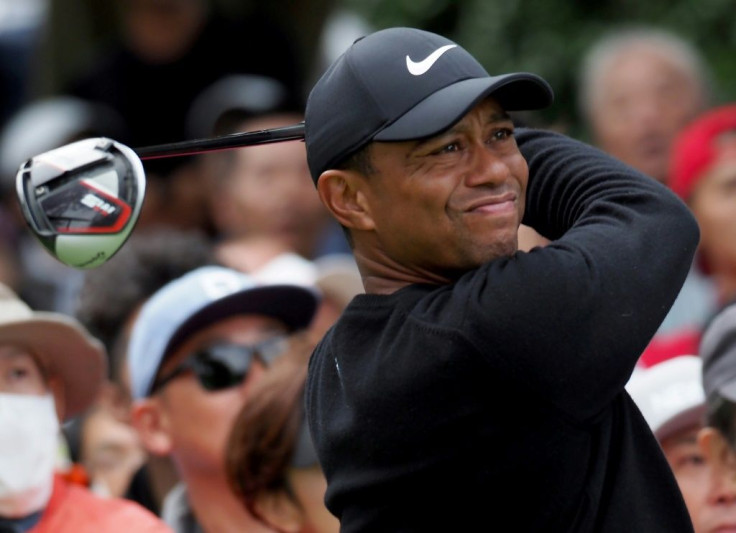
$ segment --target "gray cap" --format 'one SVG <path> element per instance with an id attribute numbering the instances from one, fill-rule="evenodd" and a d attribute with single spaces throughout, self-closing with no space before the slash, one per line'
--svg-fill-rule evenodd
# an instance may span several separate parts
<path id="1" fill-rule="evenodd" d="M 703 386 L 709 404 L 717 395 L 736 403 L 736 304 L 732 304 L 724 309 L 713 319 L 704 332 L 700 347 L 700 355 L 703 361 Z"/>

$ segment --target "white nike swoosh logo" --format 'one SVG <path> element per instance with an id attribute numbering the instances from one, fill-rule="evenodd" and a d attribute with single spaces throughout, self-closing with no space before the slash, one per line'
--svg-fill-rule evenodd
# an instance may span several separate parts
<path id="1" fill-rule="evenodd" d="M 417 62 L 412 61 L 408 54 L 406 57 L 406 65 L 409 72 L 415 76 L 420 76 L 427 72 L 442 55 L 447 51 L 457 46 L 456 44 L 452 44 L 441 47 L 433 52 L 428 57 L 421 61 Z"/>

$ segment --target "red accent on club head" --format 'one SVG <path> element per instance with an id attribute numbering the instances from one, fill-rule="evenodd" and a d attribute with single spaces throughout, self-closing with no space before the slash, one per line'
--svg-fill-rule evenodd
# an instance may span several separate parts
<path id="1" fill-rule="evenodd" d="M 90 228 L 82 229 L 76 228 L 72 229 L 66 228 L 58 228 L 57 231 L 64 234 L 114 234 L 120 232 L 131 217 L 132 210 L 130 206 L 116 197 L 110 195 L 103 190 L 82 179 L 79 183 L 92 191 L 97 195 L 104 197 L 106 201 L 115 205 L 120 208 L 120 214 L 116 222 L 113 226 L 101 228 Z"/>

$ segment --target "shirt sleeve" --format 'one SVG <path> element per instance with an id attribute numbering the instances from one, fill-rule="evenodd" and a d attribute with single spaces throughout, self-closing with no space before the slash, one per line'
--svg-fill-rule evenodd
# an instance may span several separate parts
<path id="1" fill-rule="evenodd" d="M 456 311 L 455 325 L 494 367 L 519 382 L 525 390 L 519 392 L 539 396 L 541 401 L 550 401 L 578 421 L 593 417 L 622 391 L 639 357 L 673 303 L 688 272 L 698 240 L 698 227 L 686 206 L 665 187 L 594 148 L 555 133 L 521 129 L 516 137 L 530 170 L 524 222 L 554 241 L 548 246 L 491 262 L 461 278 L 445 296 Z"/>

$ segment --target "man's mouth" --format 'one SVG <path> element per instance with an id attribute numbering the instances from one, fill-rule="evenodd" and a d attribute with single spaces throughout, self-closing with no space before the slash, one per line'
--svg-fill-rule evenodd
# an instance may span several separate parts
<path id="1" fill-rule="evenodd" d="M 513 192 L 508 192 L 503 194 L 488 196 L 477 199 L 470 203 L 466 211 L 473 213 L 482 213 L 495 214 L 504 213 L 508 211 L 515 210 L 517 195 Z"/>

